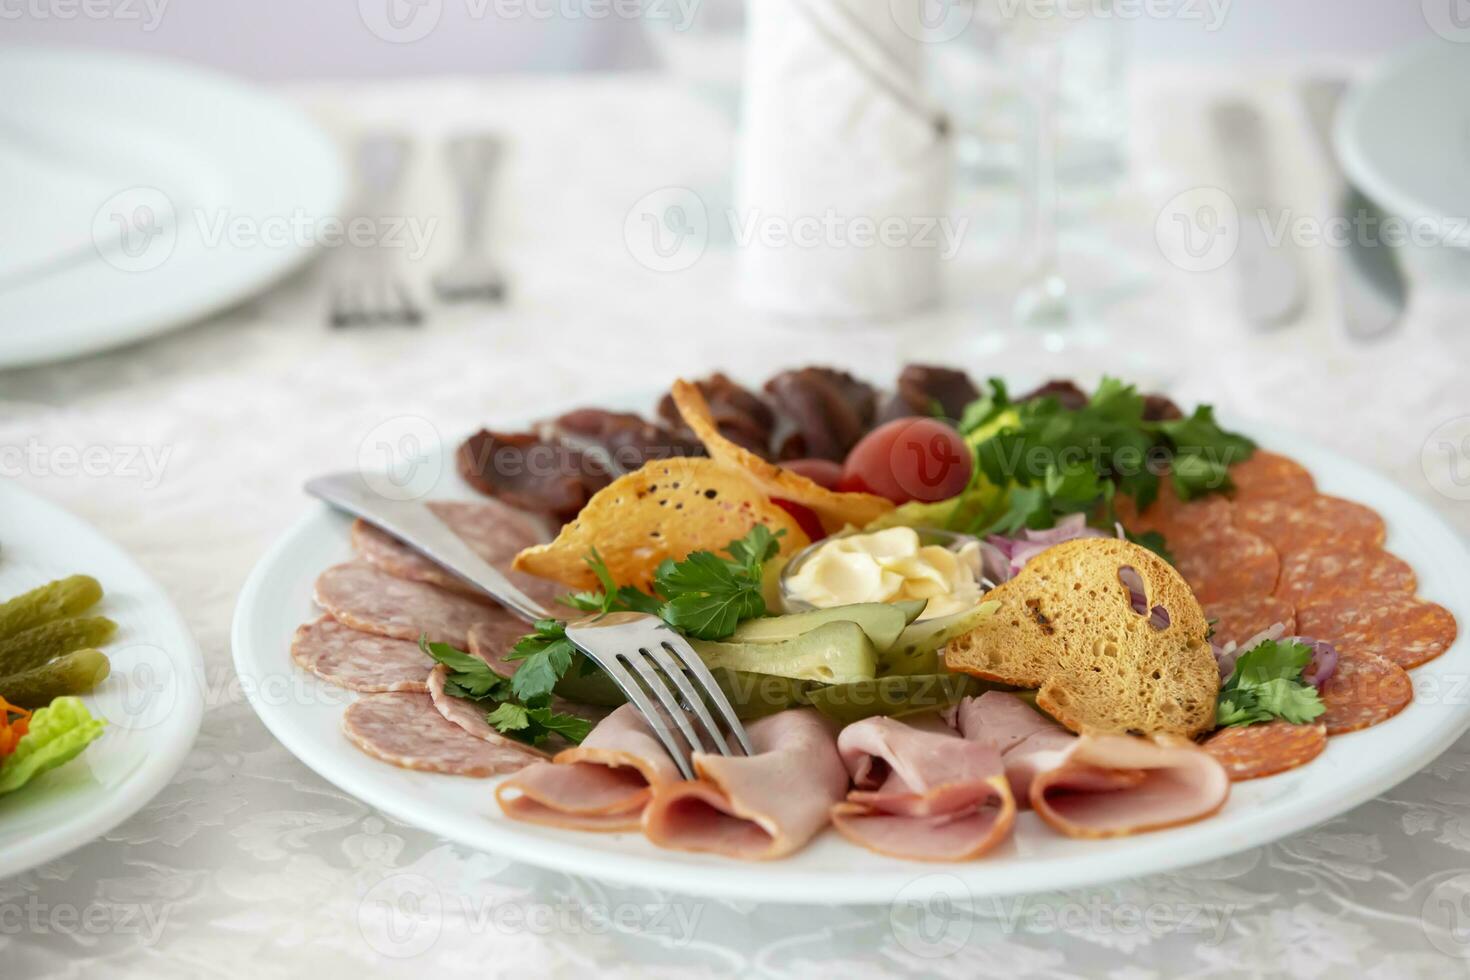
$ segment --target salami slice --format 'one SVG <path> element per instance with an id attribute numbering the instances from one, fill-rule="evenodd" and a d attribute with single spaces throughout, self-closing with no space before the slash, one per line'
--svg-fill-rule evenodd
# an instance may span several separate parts
<path id="1" fill-rule="evenodd" d="M 520 662 L 507 657 L 516 643 L 531 629 L 512 614 L 507 613 L 503 616 L 494 617 L 476 625 L 469 633 L 467 651 L 487 662 L 495 671 L 508 676 L 514 673 Z"/>
<path id="2" fill-rule="evenodd" d="M 1375 654 L 1403 668 L 1415 667 L 1437 657 L 1452 645 L 1457 636 L 1457 624 L 1452 614 L 1442 606 L 1409 595 L 1360 593 L 1313 599 L 1298 609 L 1298 629 L 1302 635 L 1331 641 L 1339 650 Z"/>
<path id="3" fill-rule="evenodd" d="M 315 587 L 315 601 L 342 625 L 361 631 L 398 639 L 415 641 L 425 633 L 431 642 L 445 642 L 464 650 L 469 630 L 475 625 L 495 617 L 500 610 L 424 583 L 393 577 L 363 562 L 351 562 L 332 567 L 318 577 Z"/>
<path id="4" fill-rule="evenodd" d="M 299 666 L 338 686 L 359 692 L 427 692 L 426 671 L 432 664 L 415 643 L 357 631 L 344 626 L 327 615 L 298 628 L 292 641 L 291 656 Z"/>
<path id="5" fill-rule="evenodd" d="M 1201 603 L 1251 596 L 1270 595 L 1275 585 L 1280 564 L 1277 553 L 1266 540 L 1252 533 L 1227 526 L 1194 536 L 1179 537 L 1168 541 L 1175 565 Z"/>
<path id="6" fill-rule="evenodd" d="M 1327 730 L 1323 724 L 1294 724 L 1279 720 L 1267 723 L 1221 729 L 1204 741 L 1203 748 L 1223 765 L 1233 782 L 1265 777 L 1292 769 L 1311 761 L 1324 750 L 1327 740 Z"/>
<path id="7" fill-rule="evenodd" d="M 1367 728 L 1389 719 L 1404 709 L 1413 699 L 1412 682 L 1405 671 L 1388 660 L 1370 653 L 1342 651 L 1333 675 L 1319 692 L 1327 710 L 1318 720 L 1326 729 L 1328 735 L 1338 735 Z"/>
<path id="8" fill-rule="evenodd" d="M 1218 494 L 1211 494 L 1185 502 L 1180 500 L 1175 493 L 1170 479 L 1166 474 L 1161 480 L 1159 496 L 1147 509 L 1139 513 L 1132 498 L 1124 496 L 1117 497 L 1116 510 L 1119 520 L 1127 531 L 1136 534 L 1159 532 L 1172 545 L 1175 538 L 1197 535 L 1229 525 L 1232 519 L 1232 508 L 1228 499 Z"/>
<path id="9" fill-rule="evenodd" d="M 544 605 L 551 605 L 564 586 L 514 571 L 509 567 L 516 554 L 525 548 L 548 540 L 547 529 L 539 518 L 494 500 L 482 503 L 439 501 L 426 505 L 484 560 L 504 573 L 519 587 Z M 482 593 L 380 529 L 359 520 L 353 523 L 352 537 L 355 550 L 362 559 L 393 576 L 428 583 L 487 602 Z"/>
<path id="10" fill-rule="evenodd" d="M 1299 606 L 1339 595 L 1391 593 L 1411 595 L 1417 590 L 1417 579 L 1413 569 L 1404 561 L 1380 548 L 1338 543 L 1312 544 L 1283 556 L 1281 571 L 1274 594 Z"/>
<path id="11" fill-rule="evenodd" d="M 1321 544 L 1337 544 L 1376 547 L 1383 545 L 1386 534 L 1385 525 L 1380 516 L 1370 508 L 1341 498 L 1319 495 L 1300 502 L 1271 499 L 1237 501 L 1235 508 L 1235 524 L 1266 539 L 1283 555 Z"/>
<path id="12" fill-rule="evenodd" d="M 1280 622 L 1285 628 L 1285 635 L 1293 635 L 1296 631 L 1295 609 L 1291 603 L 1269 595 L 1248 595 L 1203 604 L 1206 618 L 1214 621 L 1213 639 L 1218 645 L 1233 642 L 1240 644 Z"/>
<path id="13" fill-rule="evenodd" d="M 487 709 L 465 699 L 448 694 L 444 688 L 449 668 L 439 663 L 428 676 L 428 689 L 433 705 L 442 717 L 470 735 L 484 741 L 530 752 L 541 758 L 550 758 L 549 753 L 507 737 L 492 727 L 486 719 Z"/>
<path id="14" fill-rule="evenodd" d="M 1246 460 L 1230 467 L 1229 475 L 1234 486 L 1234 499 L 1239 502 L 1255 500 L 1306 501 L 1316 495 L 1316 486 L 1311 474 L 1298 463 L 1282 455 L 1258 449 Z"/>
<path id="15" fill-rule="evenodd" d="M 349 706 L 343 717 L 342 728 L 348 739 L 366 754 L 401 768 L 465 776 L 488 777 L 517 771 L 542 757 L 530 748 L 510 743 L 495 743 L 476 738 L 442 717 L 427 694 L 413 693 L 380 693 L 366 695 Z"/>

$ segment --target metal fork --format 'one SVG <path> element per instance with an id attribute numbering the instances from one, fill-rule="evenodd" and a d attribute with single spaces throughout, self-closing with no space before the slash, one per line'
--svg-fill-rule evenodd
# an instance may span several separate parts
<path id="1" fill-rule="evenodd" d="M 691 752 L 706 752 L 729 756 L 754 754 L 749 737 L 723 690 L 688 641 L 654 615 L 620 612 L 569 623 L 566 633 L 573 646 L 604 670 L 641 714 L 687 780 L 694 778 Z M 375 491 L 360 472 L 347 472 L 316 478 L 305 484 L 306 491 L 336 508 L 372 523 L 491 597 L 529 623 L 555 617 L 474 552 L 421 502 L 389 498 Z"/>
<path id="2" fill-rule="evenodd" d="M 365 245 L 354 245 L 346 257 L 350 268 L 333 283 L 330 300 L 329 321 L 334 328 L 381 325 L 417 326 L 423 321 L 423 314 L 406 283 L 390 266 L 388 253 L 381 241 Z M 377 219 L 384 217 L 390 209 L 411 155 L 412 143 L 400 134 L 381 133 L 363 136 L 356 149 L 356 171 L 362 200 L 359 209 L 362 214 Z"/>

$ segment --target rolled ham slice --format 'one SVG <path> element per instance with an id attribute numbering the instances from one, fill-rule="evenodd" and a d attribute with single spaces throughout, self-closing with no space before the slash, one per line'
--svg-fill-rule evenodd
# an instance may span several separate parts
<path id="1" fill-rule="evenodd" d="M 831 822 L 844 837 L 877 853 L 912 860 L 951 861 L 977 858 L 1006 838 L 1015 820 L 1016 803 L 1004 774 L 1000 749 L 990 742 L 967 740 L 933 716 L 935 722 L 910 723 L 877 716 L 848 726 L 838 738 L 838 749 L 856 788 L 831 809 Z"/>
<path id="2" fill-rule="evenodd" d="M 828 823 L 830 809 L 845 796 L 849 779 L 828 722 L 812 708 L 786 710 L 749 725 L 748 732 L 756 754 L 749 757 L 729 757 L 696 753 L 692 758 L 698 780 L 659 784 L 643 817 L 643 831 L 653 843 L 667 848 L 712 853 L 747 860 L 767 860 L 786 856 L 805 846 Z"/>
<path id="3" fill-rule="evenodd" d="M 526 822 L 569 829 L 604 832 L 638 830 L 645 807 L 657 787 L 681 780 L 679 770 L 633 705 L 623 705 L 600 722 L 580 745 L 563 751 L 550 762 L 540 762 L 527 767 L 497 787 L 496 798 L 507 817 Z"/>
<path id="4" fill-rule="evenodd" d="M 1229 795 L 1229 775 L 1219 762 L 1193 742 L 1174 736 L 1161 735 L 1150 738 L 1111 734 L 1087 734 L 1075 736 L 1041 716 L 1013 695 L 989 691 L 979 698 L 962 701 L 955 719 L 966 738 L 986 741 L 1000 749 L 1011 790 L 1053 828 L 1071 837 L 1092 838 L 1123 836 L 1197 821 L 1218 811 Z"/>

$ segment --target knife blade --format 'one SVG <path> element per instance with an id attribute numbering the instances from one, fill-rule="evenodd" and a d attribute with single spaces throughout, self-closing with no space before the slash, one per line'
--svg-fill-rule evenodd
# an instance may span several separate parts
<path id="1" fill-rule="evenodd" d="M 1338 108 L 1348 86 L 1340 80 L 1318 80 L 1304 84 L 1301 98 L 1327 164 L 1324 170 L 1330 181 L 1331 219 L 1345 219 L 1352 230 L 1344 247 L 1331 248 L 1336 284 L 1347 334 L 1355 340 L 1373 340 L 1390 334 L 1400 321 L 1407 304 L 1407 283 L 1395 249 L 1383 241 L 1363 242 L 1358 233 L 1359 227 L 1382 228 L 1385 215 L 1372 201 L 1353 187 L 1339 164 L 1333 132 Z"/>
<path id="2" fill-rule="evenodd" d="M 1261 328 L 1282 326 L 1295 319 L 1303 304 L 1305 289 L 1300 258 L 1290 240 L 1272 243 L 1267 234 L 1265 217 L 1281 210 L 1274 197 L 1271 156 L 1266 144 L 1265 128 L 1260 113 L 1250 104 L 1231 100 L 1215 106 L 1210 116 L 1224 157 L 1226 178 L 1240 217 L 1239 242 L 1235 257 L 1240 306 L 1246 318 Z"/>

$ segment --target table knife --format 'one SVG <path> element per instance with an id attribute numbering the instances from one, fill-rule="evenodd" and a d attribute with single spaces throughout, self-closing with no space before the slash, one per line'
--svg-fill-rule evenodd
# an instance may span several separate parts
<path id="1" fill-rule="evenodd" d="M 1360 239 L 1359 227 L 1382 229 L 1384 213 L 1349 182 L 1338 161 L 1333 134 L 1337 109 L 1346 90 L 1346 83 L 1334 79 L 1309 82 L 1302 89 L 1302 99 L 1326 161 L 1325 171 L 1330 182 L 1331 219 L 1345 219 L 1350 233 L 1344 247 L 1330 247 L 1339 298 L 1347 334 L 1355 340 L 1371 340 L 1387 335 L 1398 325 L 1407 304 L 1407 284 L 1395 249 L 1382 241 L 1365 242 Z"/>
<path id="2" fill-rule="evenodd" d="M 1240 306 L 1247 320 L 1261 327 L 1283 326 L 1295 319 L 1303 304 L 1305 290 L 1300 258 L 1289 239 L 1273 243 L 1267 235 L 1268 226 L 1282 211 L 1273 194 L 1271 157 L 1266 144 L 1265 127 L 1259 111 L 1244 102 L 1231 101 L 1217 105 L 1211 113 L 1214 129 L 1223 153 L 1228 189 L 1238 209 L 1240 232 L 1235 261 Z"/>

